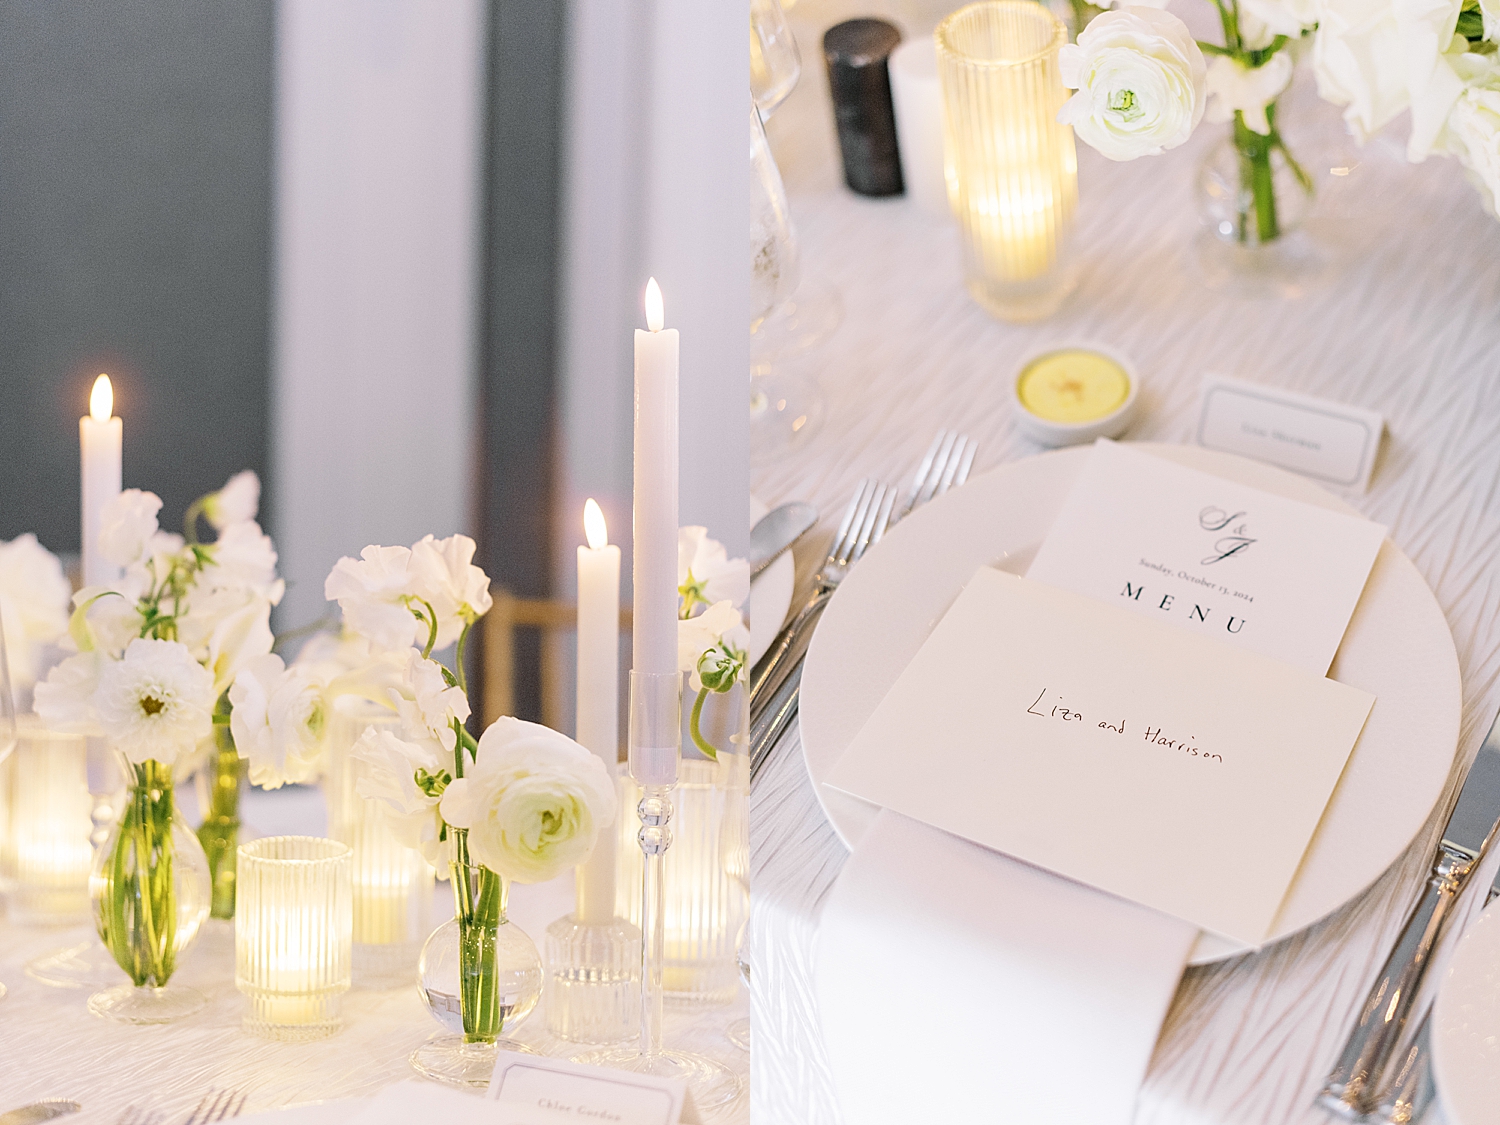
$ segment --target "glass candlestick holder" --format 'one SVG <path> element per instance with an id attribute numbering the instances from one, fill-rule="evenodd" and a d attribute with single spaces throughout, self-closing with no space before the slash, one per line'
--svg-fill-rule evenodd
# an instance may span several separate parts
<path id="1" fill-rule="evenodd" d="M 729 1069 L 709 1057 L 664 1046 L 665 895 L 664 858 L 672 842 L 672 795 L 680 763 L 682 674 L 676 673 L 630 672 L 630 774 L 643 793 L 635 811 L 640 825 L 637 840 L 643 859 L 641 885 L 642 954 L 639 1040 L 636 1045 L 601 1049 L 576 1057 L 578 1062 L 685 1080 L 700 1112 L 727 1104 L 739 1094 L 739 1081 Z"/>

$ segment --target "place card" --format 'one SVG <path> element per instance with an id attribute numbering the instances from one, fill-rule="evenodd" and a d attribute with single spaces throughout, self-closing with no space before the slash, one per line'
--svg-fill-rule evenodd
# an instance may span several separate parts
<path id="1" fill-rule="evenodd" d="M 1104 439 L 1096 443 L 1026 576 L 1324 675 L 1332 662 L 1385 535 L 1385 528 L 1368 520 L 1280 496 Z"/>
<path id="2" fill-rule="evenodd" d="M 1336 486 L 1364 489 L 1368 486 L 1383 429 L 1383 418 L 1379 413 L 1277 388 L 1263 386 L 1212 373 L 1204 378 L 1196 439 L 1202 445 L 1255 458 Z"/>
<path id="3" fill-rule="evenodd" d="M 1312 673 L 1076 593 L 982 567 L 974 576 L 832 770 L 828 782 L 839 789 L 1059 875 L 1129 899 L 1245 944 L 1258 945 L 1266 936 L 1373 703 L 1371 695 Z"/>
<path id="4" fill-rule="evenodd" d="M 501 1104 L 506 1114 L 494 1120 L 497 1125 L 698 1125 L 700 1120 L 684 1081 L 577 1063 L 563 1059 L 500 1050 L 486 1098 Z"/>

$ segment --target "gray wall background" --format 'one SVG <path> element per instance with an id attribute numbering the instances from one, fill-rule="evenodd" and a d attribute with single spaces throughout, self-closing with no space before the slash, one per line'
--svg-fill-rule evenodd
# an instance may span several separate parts
<path id="1" fill-rule="evenodd" d="M 266 472 L 273 6 L 269 0 L 9 0 L 0 7 L 0 539 L 33 530 L 55 552 L 79 550 L 77 423 L 97 373 L 111 374 L 124 427 L 124 485 L 154 490 L 164 498 L 163 524 L 174 527 L 189 501 L 245 466 Z"/>

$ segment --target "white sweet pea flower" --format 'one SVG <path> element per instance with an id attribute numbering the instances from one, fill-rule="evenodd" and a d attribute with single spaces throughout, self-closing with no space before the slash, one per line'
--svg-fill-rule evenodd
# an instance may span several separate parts
<path id="1" fill-rule="evenodd" d="M 1276 36 L 1285 36 L 1289 39 L 1298 39 L 1307 31 L 1317 27 L 1319 16 L 1319 0 L 1238 0 L 1239 29 L 1246 46 L 1259 50 L 1269 46 Z"/>
<path id="2" fill-rule="evenodd" d="M 57 558 L 38 542 L 34 534 L 26 533 L 6 543 L 0 543 L 0 613 L 13 688 L 21 692 L 35 682 L 40 669 L 42 649 L 63 639 L 68 627 L 71 587 Z"/>
<path id="3" fill-rule="evenodd" d="M 359 561 L 345 556 L 336 563 L 325 582 L 325 598 L 339 603 L 347 627 L 383 649 L 403 649 L 411 645 L 420 633 L 424 644 L 426 633 L 407 604 L 412 593 L 412 577 L 409 571 L 411 551 L 404 547 L 371 546 L 364 547 Z"/>
<path id="4" fill-rule="evenodd" d="M 325 684 L 307 666 L 295 665 L 287 668 L 275 654 L 267 654 L 250 661 L 230 686 L 231 728 L 238 754 L 249 762 L 248 775 L 253 784 L 270 789 L 289 783 L 302 783 L 314 780 L 320 771 L 328 718 Z"/>
<path id="5" fill-rule="evenodd" d="M 203 511 L 211 526 L 220 531 L 231 525 L 256 520 L 261 488 L 257 474 L 251 470 L 245 470 L 232 476 L 222 489 L 205 497 L 203 501 Z"/>
<path id="6" fill-rule="evenodd" d="M 168 766 L 193 752 L 198 743 L 212 734 L 212 714 L 216 699 L 212 675 L 196 661 L 186 647 L 178 642 L 138 638 L 130 643 L 121 660 L 108 663 L 100 673 L 95 700 L 96 713 L 111 742 L 135 764 L 154 759 Z"/>
<path id="7" fill-rule="evenodd" d="M 1147 155 L 1157 155 L 1186 141 L 1203 115 L 1206 66 L 1200 49 L 1182 20 L 1164 10 L 1136 5 L 1095 17 L 1074 43 L 1061 47 L 1059 61 L 1063 84 L 1078 91 L 1059 111 L 1058 121 L 1072 125 L 1079 137 L 1110 159 L 1124 161 Z"/>
<path id="8" fill-rule="evenodd" d="M 1441 146 L 1460 160 L 1478 189 L 1488 211 L 1498 217 L 1497 202 L 1500 198 L 1500 65 L 1490 56 L 1471 54 L 1462 60 L 1467 84 L 1448 117 Z"/>
<path id="9" fill-rule="evenodd" d="M 1278 51 L 1260 67 L 1247 68 L 1231 57 L 1217 55 L 1209 65 L 1206 78 L 1206 91 L 1210 99 L 1206 114 L 1208 121 L 1219 123 L 1230 121 L 1236 112 L 1242 113 L 1246 127 L 1263 136 L 1271 133 L 1266 109 L 1288 86 L 1292 78 L 1293 61 L 1285 52 Z"/>
<path id="10" fill-rule="evenodd" d="M 465 722 L 470 714 L 470 706 L 464 692 L 456 686 L 450 686 L 445 678 L 443 666 L 434 660 L 424 658 L 415 650 L 411 650 L 405 677 L 405 691 L 394 701 L 408 728 L 414 728 L 435 739 L 449 752 L 453 750 L 457 737 L 452 725 L 453 721 Z"/>
<path id="11" fill-rule="evenodd" d="M 1412 112 L 1412 131 L 1408 151 L 1409 159 L 1420 160 L 1430 150 L 1449 111 L 1463 90 L 1452 63 L 1463 47 L 1453 41 L 1462 0 L 1320 0 L 1318 33 L 1314 40 L 1313 65 L 1321 97 L 1345 108 L 1344 120 L 1361 143 L 1408 107 Z"/>
<path id="12" fill-rule="evenodd" d="M 390 809 L 388 818 L 394 834 L 403 845 L 419 849 L 433 863 L 439 860 L 441 820 L 438 807 L 441 794 L 451 778 L 452 759 L 432 740 L 406 740 L 384 728 L 368 728 L 351 750 L 351 758 L 357 763 L 356 792 L 362 797 L 381 801 Z"/>
<path id="13" fill-rule="evenodd" d="M 101 514 L 98 548 L 102 556 L 111 563 L 124 567 L 141 560 L 149 542 L 158 530 L 157 514 L 162 506 L 162 500 L 153 493 L 135 489 L 126 489 L 106 503 Z"/>
<path id="14" fill-rule="evenodd" d="M 95 708 L 94 699 L 106 658 L 99 652 L 87 651 L 68 658 L 51 668 L 46 680 L 36 685 L 33 708 L 49 729 L 72 734 L 99 735 L 103 733 Z"/>
<path id="15" fill-rule="evenodd" d="M 254 521 L 241 521 L 224 526 L 215 542 L 201 547 L 211 561 L 203 569 L 199 582 L 202 587 L 213 589 L 253 590 L 274 604 L 279 604 L 284 588 L 284 582 L 276 576 L 277 553 L 271 540 Z"/>
<path id="16" fill-rule="evenodd" d="M 601 759 L 569 738 L 540 725 L 505 716 L 489 727 L 479 741 L 477 760 L 462 779 L 453 780 L 442 795 L 441 813 L 449 825 L 468 830 L 469 850 L 473 861 L 516 882 L 541 883 L 584 861 L 592 850 L 599 830 L 613 822 L 616 799 L 614 782 Z"/>
<path id="17" fill-rule="evenodd" d="M 215 696 L 223 692 L 251 661 L 270 653 L 275 641 L 269 625 L 271 602 L 251 591 L 225 591 L 221 593 L 240 598 L 240 604 L 219 618 L 209 636 L 204 663 L 213 676 Z"/>
<path id="18" fill-rule="evenodd" d="M 1500 42 L 1500 0 L 1479 0 L 1483 24 L 1483 33 L 1484 39 L 1493 42 Z"/>
<path id="19" fill-rule="evenodd" d="M 730 559 L 723 544 L 707 536 L 707 529 L 698 525 L 679 528 L 678 549 L 678 579 L 681 615 L 690 614 L 697 605 L 707 605 L 726 600 L 737 607 L 743 605 L 749 596 L 750 578 L 748 560 L 741 558 Z"/>
<path id="20" fill-rule="evenodd" d="M 476 545 L 473 539 L 459 534 L 439 541 L 429 534 L 412 547 L 408 568 L 411 595 L 430 605 L 437 615 L 438 629 L 435 648 L 442 649 L 456 641 L 463 628 L 488 612 L 492 605 L 489 580 L 482 569 L 472 564 Z M 426 636 L 420 638 L 420 643 L 425 644 Z"/>

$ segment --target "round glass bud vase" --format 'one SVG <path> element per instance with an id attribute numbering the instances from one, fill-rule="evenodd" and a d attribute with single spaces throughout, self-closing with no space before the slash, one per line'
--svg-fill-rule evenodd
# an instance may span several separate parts
<path id="1" fill-rule="evenodd" d="M 501 1036 L 525 1020 L 537 1005 L 543 985 L 543 963 L 534 941 L 506 917 L 507 881 L 485 868 L 453 866 L 455 896 L 468 894 L 473 905 L 435 930 L 424 945 L 419 962 L 419 989 L 429 1012 L 447 1031 L 431 1038 L 411 1055 L 411 1066 L 424 1076 L 450 1085 L 484 1087 L 489 1083 L 498 1049 L 531 1053 L 525 1045 Z"/>
<path id="2" fill-rule="evenodd" d="M 175 806 L 172 769 L 152 759 L 140 764 L 123 759 L 122 766 L 128 785 L 122 812 L 94 858 L 90 876 L 90 894 L 94 917 L 101 940 L 131 980 L 92 995 L 87 1006 L 94 1014 L 123 1022 L 143 1024 L 168 1023 L 199 1010 L 206 1001 L 202 994 L 169 981 L 209 913 L 211 890 L 208 861 L 198 838 Z"/>
<path id="3" fill-rule="evenodd" d="M 1206 154 L 1196 183 L 1198 208 L 1205 230 L 1199 238 L 1197 260 L 1202 273 L 1210 287 L 1226 289 L 1246 297 L 1297 296 L 1315 281 L 1325 263 L 1302 228 L 1314 204 L 1317 186 L 1313 173 L 1317 166 L 1292 154 L 1277 125 L 1279 105 L 1274 103 L 1266 108 L 1271 133 L 1263 135 L 1249 128 L 1238 113 L 1224 138 Z"/>

